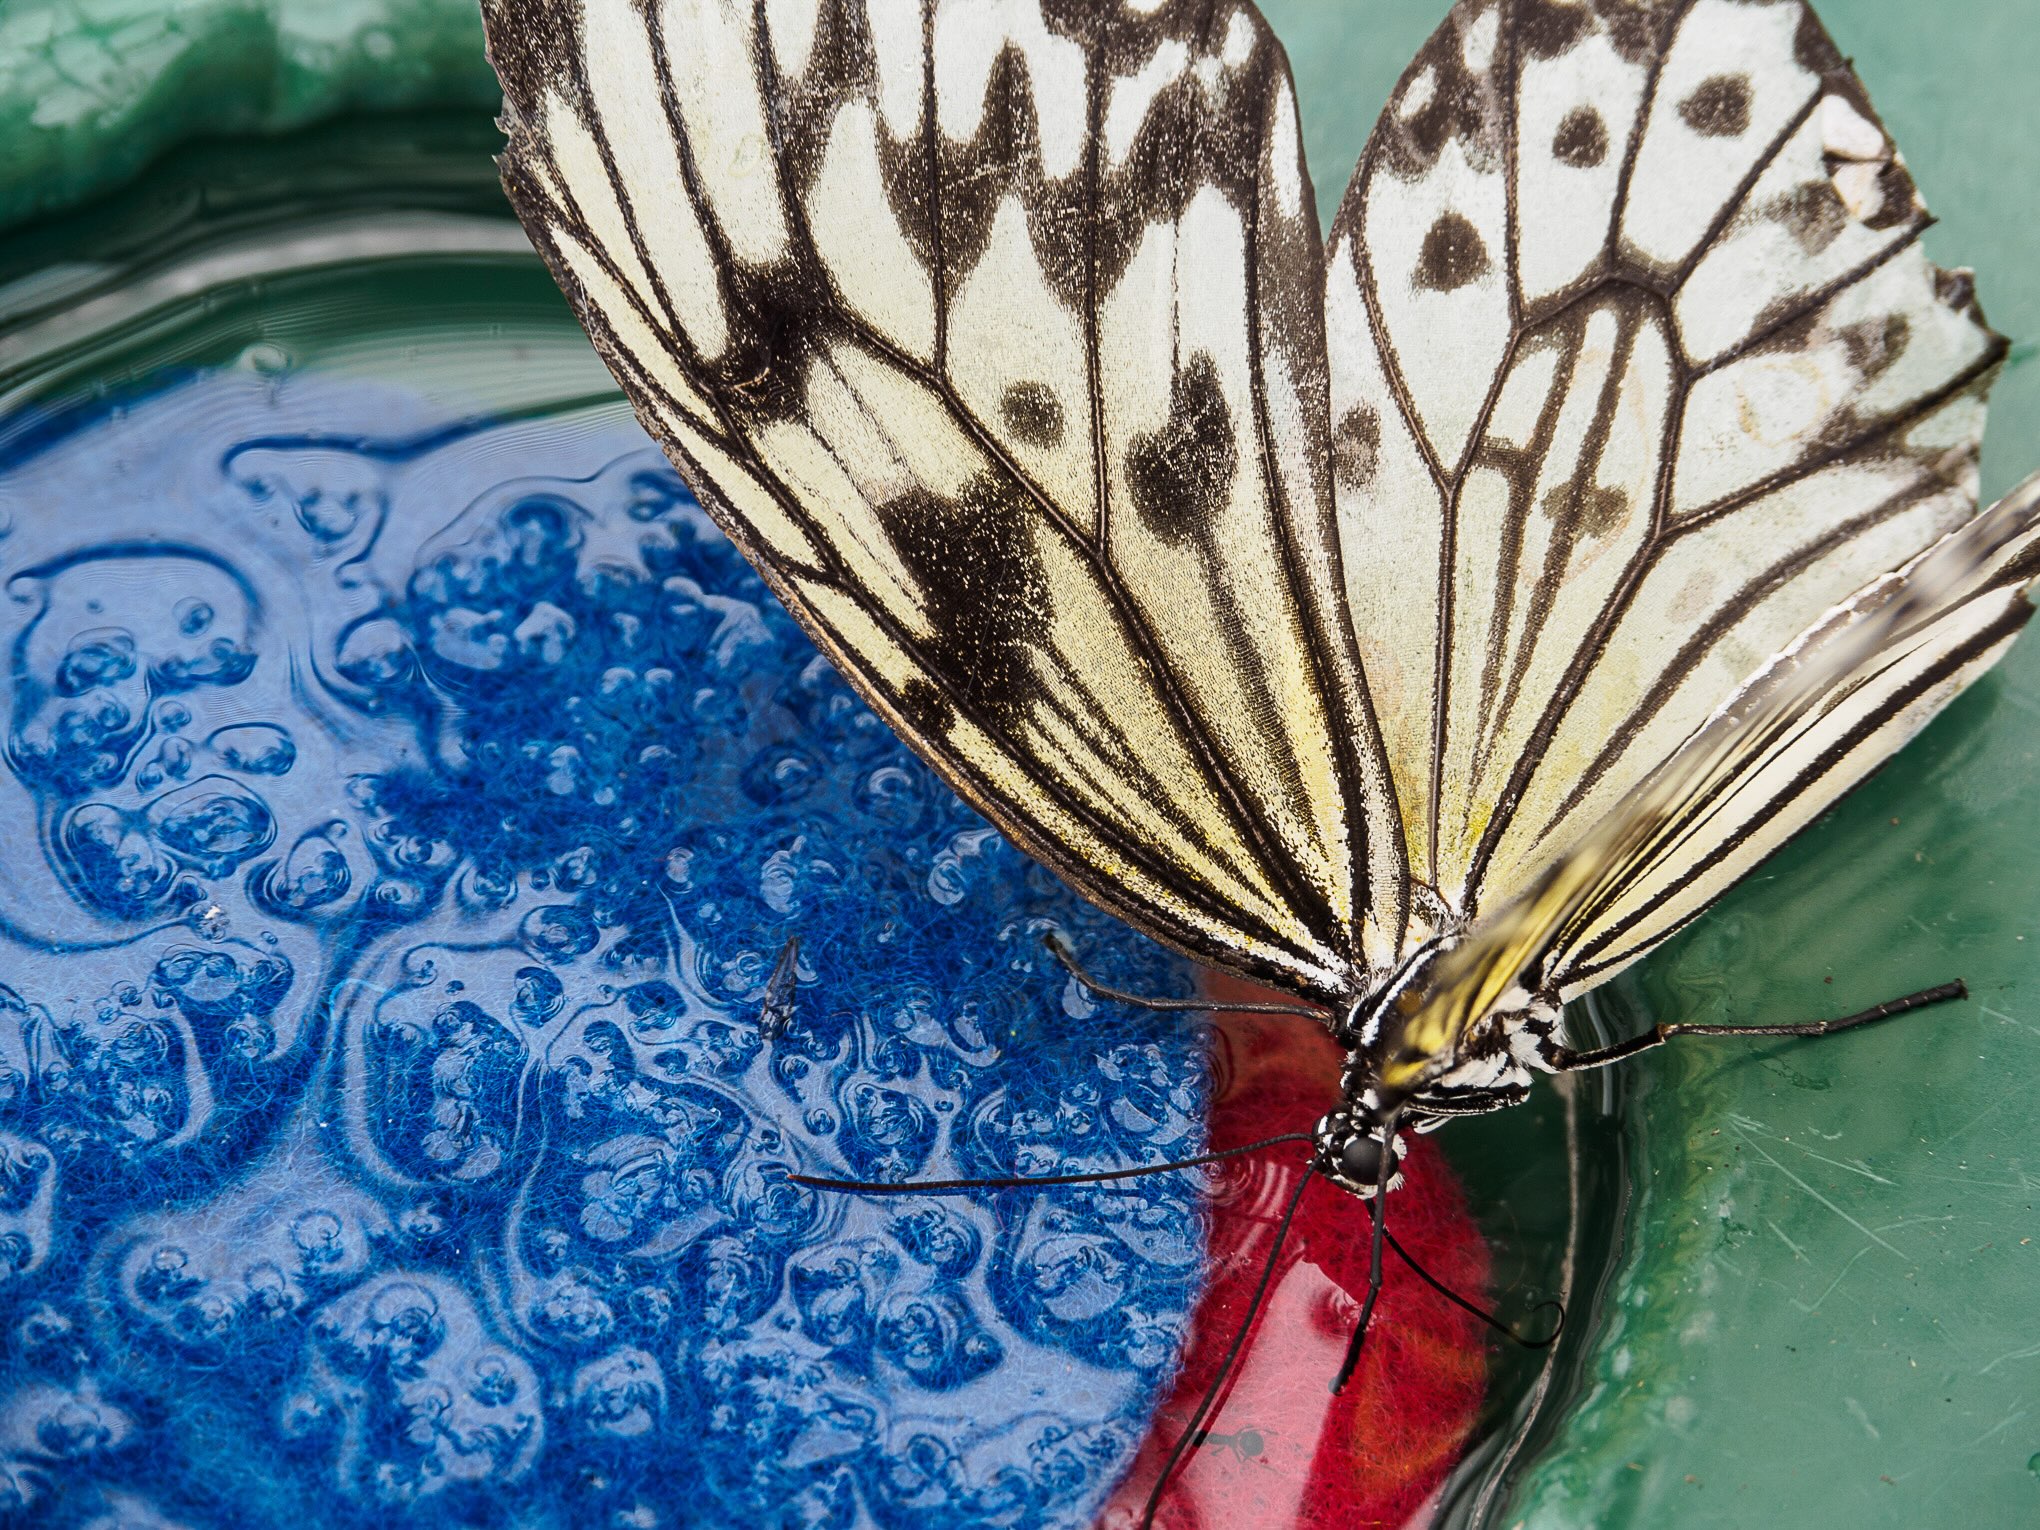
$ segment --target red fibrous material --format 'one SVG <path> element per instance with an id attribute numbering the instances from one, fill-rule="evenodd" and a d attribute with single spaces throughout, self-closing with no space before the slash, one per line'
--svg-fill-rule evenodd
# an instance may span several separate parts
<path id="1" fill-rule="evenodd" d="M 1365 1203 L 1321 1179 L 1305 1191 L 1269 1290 L 1219 1405 L 1167 1485 L 1155 1523 L 1170 1530 L 1353 1530 L 1426 1525 L 1436 1491 L 1462 1452 L 1484 1397 L 1487 1334 L 1478 1321 L 1430 1290 L 1390 1251 L 1382 1294 L 1359 1369 L 1341 1396 L 1329 1392 L 1366 1289 L 1371 1221 Z M 1164 1463 L 1229 1348 L 1267 1261 L 1277 1222 L 1308 1159 L 1302 1144 L 1271 1149 L 1226 1173 L 1212 1202 L 1212 1271 L 1182 1370 L 1145 1446 L 1100 1523 L 1107 1527 L 1135 1526 Z M 1211 1147 L 1220 1149 L 1307 1127 L 1336 1099 L 1340 1058 L 1335 1045 L 1305 1020 L 1230 1015 L 1221 1021 L 1217 1063 L 1220 1086 L 1210 1125 Z M 1389 1197 L 1390 1229 L 1438 1280 L 1477 1302 L 1486 1295 L 1489 1255 L 1452 1172 L 1430 1139 L 1411 1139 L 1403 1186 Z"/>

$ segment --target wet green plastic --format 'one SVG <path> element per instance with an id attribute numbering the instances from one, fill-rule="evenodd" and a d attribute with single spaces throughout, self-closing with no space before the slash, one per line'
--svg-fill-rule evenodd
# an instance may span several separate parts
<path id="1" fill-rule="evenodd" d="M 344 112 L 456 105 L 492 108 L 501 96 L 483 55 L 478 4 L 471 0 L 8 0 L 0 6 L 0 228 L 68 205 L 120 183 L 167 148 L 192 136 L 284 132 Z"/>
<path id="2" fill-rule="evenodd" d="M 1624 1072 L 1620 1131 L 1590 1134 L 1589 1217 L 1616 1228 L 1618 1257 L 1583 1272 L 1555 1413 L 1544 1414 L 1502 1493 L 1459 1497 L 1450 1512 L 1500 1527 L 2012 1524 L 2040 1522 L 2039 1126 L 2029 1092 L 2040 1072 L 2040 639 L 2031 638 L 1908 751 L 1663 953 L 1604 992 L 1597 1018 L 1618 1035 L 1659 1020 L 1781 1020 L 1833 1015 L 1958 975 L 1974 999 L 1825 1043 L 1695 1041 L 1639 1059 Z M 502 236 L 502 208 L 467 162 L 491 151 L 489 88 L 468 3 L 177 5 L 181 27 L 212 17 L 210 38 L 310 36 L 304 17 L 327 16 L 341 38 L 319 65 L 316 49 L 273 47 L 240 73 L 197 48 L 119 46 L 135 67 L 95 74 L 101 107 L 41 123 L 22 95 L 41 79 L 13 42 L 37 15 L 82 37 L 168 6 L 18 3 L 0 17 L 0 219 L 76 198 L 193 131 L 267 132 L 364 107 L 434 104 L 468 111 L 425 130 L 413 120 L 345 121 L 268 145 L 239 171 L 249 189 L 317 167 L 329 208 L 374 212 L 377 158 L 407 156 L 401 210 L 474 240 L 461 259 L 402 268 L 404 303 L 437 319 L 394 340 L 366 318 L 386 312 L 391 276 L 323 288 L 314 321 L 288 319 L 290 276 L 230 294 L 164 332 L 150 364 L 284 353 L 297 365 L 397 371 L 491 409 L 547 408 L 612 391 L 533 261 Z M 2018 343 L 1994 399 L 1984 486 L 1999 493 L 2040 461 L 2040 378 L 2027 337 L 2040 335 L 2040 141 L 2029 81 L 2040 77 L 2040 37 L 2026 0 L 1830 0 L 1822 14 L 1864 77 L 1942 222 L 1928 246 L 1942 263 L 1972 265 L 1990 318 Z M 1442 0 L 1263 0 L 1293 59 L 1327 214 L 1393 80 L 1442 11 Z M 1445 1134 L 1480 1196 L 1530 1186 L 1512 1217 L 1525 1238 L 1557 1229 L 1551 1174 L 1524 1162 L 1525 1146 L 1555 1140 L 1556 1100 Z M 30 366 L 68 378 L 58 392 L 116 381 L 127 360 L 61 336 L 52 351 L 0 354 L 0 386 Z M 130 205 L 156 198 L 168 229 L 182 197 L 222 194 L 200 148 L 119 193 Z M 18 231 L 0 247 L 0 284 L 76 238 L 100 212 Z M 1518 1296 L 1540 1295 L 1550 1267 L 1520 1251 L 1498 1267 Z M 397 45 L 385 78 L 366 39 L 380 27 Z M 58 291 L 13 311 L 62 317 Z M 139 259 L 149 222 L 118 221 Z"/>

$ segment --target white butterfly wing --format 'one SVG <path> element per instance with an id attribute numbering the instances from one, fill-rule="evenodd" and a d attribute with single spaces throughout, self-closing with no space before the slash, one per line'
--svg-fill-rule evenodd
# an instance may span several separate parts
<path id="1" fill-rule="evenodd" d="M 1286 60 L 1251 5 L 1205 0 L 486 0 L 490 50 L 506 88 L 506 180 L 518 211 L 647 425 L 713 512 L 852 682 L 969 800 L 1092 899 L 1205 959 L 1327 999 L 1350 995 L 1401 940 L 1405 887 L 1386 768 L 1373 734 L 1343 607 L 1328 472 L 1321 257 Z"/>
<path id="2" fill-rule="evenodd" d="M 1327 293 L 1338 507 L 1354 618 L 1404 817 L 1411 871 L 1465 917 L 1517 897 L 1613 810 L 1758 668 L 1833 606 L 1972 516 L 1984 391 L 2005 347 L 1982 323 L 1966 277 L 1932 267 L 1916 243 L 1928 217 L 1860 85 L 1805 5 L 1706 0 L 1589 8 L 1534 0 L 1468 0 L 1455 8 L 1394 92 L 1332 231 Z M 1658 912 L 1582 961 L 1582 975 L 1721 888 L 1775 834 L 1747 835 L 1732 817 L 1709 819 L 1722 852 L 1666 861 L 1644 897 Z M 1861 772 L 1835 770 L 1805 782 L 1775 827 L 1801 822 Z"/>
<path id="3" fill-rule="evenodd" d="M 1911 738 L 1951 698 L 1997 660 L 2034 613 L 2029 593 L 2040 572 L 2040 474 L 2015 492 L 1832 610 L 1741 688 L 1622 803 L 1544 868 L 1531 888 L 1478 921 L 1440 960 L 1431 986 L 1404 1004 L 1397 1047 L 1382 1071 L 1388 1088 L 1411 1091 L 1450 1061 L 1461 1038 L 1485 1016 L 1520 1005 L 1523 992 L 1567 999 L 1595 985 L 1675 930 Z"/>
<path id="4" fill-rule="evenodd" d="M 2033 480 L 1890 577 L 1881 578 L 1828 616 L 1732 700 L 1717 728 L 1741 727 L 1742 737 L 1664 807 L 1666 825 L 1584 901 L 1542 957 L 1538 982 L 1566 999 L 1595 986 L 1675 932 L 1915 736 L 1947 703 L 1999 660 L 2033 614 L 2031 588 L 2040 571 L 2040 479 Z"/>

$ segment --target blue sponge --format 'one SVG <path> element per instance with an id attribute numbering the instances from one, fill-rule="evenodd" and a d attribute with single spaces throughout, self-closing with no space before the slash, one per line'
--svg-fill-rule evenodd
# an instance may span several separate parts
<path id="1" fill-rule="evenodd" d="M 1204 1263 L 1202 1220 L 1186 1174 L 1062 1190 L 875 1198 L 805 1190 L 788 1171 L 883 1179 L 1070 1173 L 1178 1158 L 1201 1150 L 1208 1062 L 1195 1025 L 1095 1004 L 1041 949 L 1057 929 L 1115 983 L 1184 993 L 1183 964 L 1080 903 L 954 798 L 843 685 L 639 434 L 612 415 L 455 425 L 367 384 L 219 373 L 22 433 L 4 472 L 8 749 L 0 824 L 0 1524 L 161 1526 L 998 1527 L 1084 1524 L 1127 1462 L 1174 1367 Z M 767 977 L 796 934 L 799 980 L 789 1024 L 760 1027 Z"/>

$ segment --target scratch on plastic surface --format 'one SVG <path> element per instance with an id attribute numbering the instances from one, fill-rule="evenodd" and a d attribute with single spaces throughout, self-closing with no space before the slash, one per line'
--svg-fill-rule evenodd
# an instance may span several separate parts
<path id="1" fill-rule="evenodd" d="M 1997 1191 L 2029 1195 L 2040 1191 L 2040 1173 L 2009 1166 L 2003 1173 L 1993 1174 L 1981 1172 L 1969 1164 L 1956 1169 L 1939 1173 L 1924 1167 L 1918 1178 L 1919 1184 L 1958 1185 L 1971 1192 Z"/>
<path id="2" fill-rule="evenodd" d="M 2022 1403 L 2014 1411 L 1961 1448 L 1965 1450 L 1977 1447 L 2026 1417 L 2029 1411 Z"/>
<path id="3" fill-rule="evenodd" d="M 2008 1093 L 1998 1097 L 1961 1126 L 1945 1134 L 1942 1140 L 1948 1142 L 1966 1134 L 2014 1097 Z"/>
<path id="4" fill-rule="evenodd" d="M 1810 1259 L 1803 1249 L 1788 1236 L 1784 1232 L 1775 1221 L 1766 1218 L 1766 1224 L 1792 1252 L 1797 1259 L 1811 1263 Z"/>
<path id="5" fill-rule="evenodd" d="M 1849 1412 L 1862 1426 L 1872 1440 L 1881 1440 L 1881 1433 L 1871 1420 L 1867 1412 L 1857 1399 L 1845 1396 L 1843 1400 Z"/>
<path id="6" fill-rule="evenodd" d="M 1922 1215 L 1903 1218 L 1887 1223 L 1879 1224 L 1876 1230 L 1882 1234 L 1905 1227 L 1919 1225 L 1944 1224 L 1957 1220 L 1951 1215 L 1930 1216 Z"/>
<path id="7" fill-rule="evenodd" d="M 1896 1182 L 1871 1170 L 1861 1159 L 1845 1161 L 1831 1158 L 1793 1141 L 1793 1146 L 1805 1156 L 1832 1167 L 1852 1172 L 1880 1184 L 1896 1187 Z M 1740 1131 L 1755 1131 L 1773 1141 L 1782 1142 L 1791 1141 L 1765 1129 L 1760 1122 L 1731 1113 L 1728 1118 Z M 1826 1140 L 1837 1140 L 1841 1134 L 1837 1133 Z"/>
<path id="8" fill-rule="evenodd" d="M 1800 1303 L 1795 1298 L 1793 1304 L 1805 1313 L 1811 1314 L 1818 1310 L 1840 1284 L 1854 1264 L 1868 1252 L 1867 1246 L 1858 1249 L 1850 1258 L 1812 1305 Z"/>
<path id="9" fill-rule="evenodd" d="M 1803 1191 L 1876 1244 L 1902 1259 L 1910 1259 L 1902 1251 L 1829 1199 L 1784 1165 L 1744 1129 L 1739 1121 L 1730 1117 L 1731 1126 L 1751 1149 Z"/>
<path id="10" fill-rule="evenodd" d="M 1988 1375 L 2007 1362 L 2040 1356 L 2040 1343 L 2035 1343 L 2022 1348 L 2006 1352 L 1984 1365 L 1977 1374 Z"/>
<path id="11" fill-rule="evenodd" d="M 1989 1006 L 1984 1005 L 1979 1007 L 1982 1014 L 2015 1026 L 2036 1035 L 2040 1035 L 2040 1028 Z"/>

